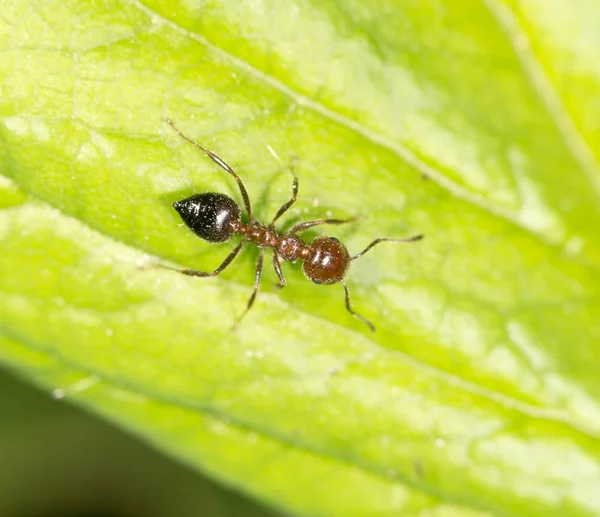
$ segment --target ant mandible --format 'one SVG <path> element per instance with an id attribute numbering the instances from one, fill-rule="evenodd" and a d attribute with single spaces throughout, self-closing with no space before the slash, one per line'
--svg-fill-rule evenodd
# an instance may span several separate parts
<path id="1" fill-rule="evenodd" d="M 345 246 L 334 237 L 319 236 L 308 246 L 297 234 L 310 228 L 324 224 L 341 225 L 356 219 L 326 219 L 297 223 L 286 232 L 280 233 L 275 229 L 275 222 L 296 202 L 298 191 L 298 180 L 292 168 L 293 179 L 291 199 L 281 206 L 267 226 L 253 218 L 251 205 L 247 191 L 241 179 L 236 172 L 216 154 L 198 144 L 182 133 L 168 118 L 167 122 L 177 134 L 203 152 L 214 162 L 233 177 L 238 185 L 249 220 L 248 225 L 241 221 L 241 209 L 233 199 L 224 194 L 210 192 L 197 194 L 172 204 L 185 224 L 198 236 L 207 242 L 218 243 L 228 241 L 233 234 L 240 234 L 244 238 L 225 259 L 218 268 L 211 272 L 204 272 L 188 269 L 167 268 L 189 276 L 206 277 L 217 276 L 231 264 L 246 243 L 253 243 L 261 248 L 256 265 L 254 287 L 245 310 L 238 319 L 234 328 L 251 308 L 258 292 L 262 273 L 265 248 L 271 248 L 273 252 L 273 265 L 279 280 L 279 287 L 283 287 L 287 284 L 280 265 L 279 257 L 286 261 L 303 260 L 303 272 L 309 279 L 318 284 L 332 284 L 340 282 L 344 288 L 346 309 L 355 317 L 361 320 L 374 332 L 375 327 L 368 319 L 351 309 L 349 292 L 344 277 L 352 261 L 357 259 L 381 242 L 413 242 L 422 239 L 424 235 L 417 235 L 407 239 L 385 238 L 377 238 L 358 254 L 351 257 Z"/>

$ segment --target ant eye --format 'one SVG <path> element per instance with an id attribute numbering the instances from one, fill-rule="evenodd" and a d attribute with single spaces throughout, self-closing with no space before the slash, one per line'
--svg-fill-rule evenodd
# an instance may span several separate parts
<path id="1" fill-rule="evenodd" d="M 322 280 L 315 278 L 311 280 L 313 281 L 313 282 L 317 284 L 321 284 L 322 282 Z"/>
<path id="2" fill-rule="evenodd" d="M 340 242 L 337 238 L 333 237 L 330 237 L 330 240 L 336 243 L 339 243 Z"/>

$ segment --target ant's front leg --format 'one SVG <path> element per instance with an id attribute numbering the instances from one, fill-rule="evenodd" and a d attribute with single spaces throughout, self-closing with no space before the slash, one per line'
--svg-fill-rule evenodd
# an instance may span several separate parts
<path id="1" fill-rule="evenodd" d="M 293 157 L 290 166 L 290 170 L 293 176 L 292 192 L 292 196 L 290 200 L 282 205 L 270 223 L 270 227 L 273 228 L 276 221 L 296 202 L 298 193 L 298 179 L 294 171 L 295 157 Z"/>
<path id="2" fill-rule="evenodd" d="M 349 219 L 324 219 L 299 223 L 293 226 L 287 233 L 294 234 L 302 232 L 308 229 L 319 225 L 326 224 L 339 225 L 348 223 L 353 222 L 359 219 L 359 217 L 354 217 Z"/>
<path id="3" fill-rule="evenodd" d="M 276 286 L 276 287 L 281 289 L 281 288 L 285 287 L 287 283 L 282 271 L 277 251 L 273 250 L 273 265 L 276 273 L 279 279 L 279 283 L 274 285 Z"/>

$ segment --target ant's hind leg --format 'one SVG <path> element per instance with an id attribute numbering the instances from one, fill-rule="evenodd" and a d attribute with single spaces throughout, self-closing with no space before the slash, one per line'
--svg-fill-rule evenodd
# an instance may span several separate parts
<path id="1" fill-rule="evenodd" d="M 256 265 L 256 269 L 254 287 L 253 291 L 248 301 L 247 306 L 243 313 L 241 314 L 232 327 L 232 330 L 235 330 L 243 318 L 253 305 L 260 286 L 260 282 L 262 273 L 264 256 L 264 248 L 261 248 L 259 256 Z"/>
<path id="2" fill-rule="evenodd" d="M 187 269 L 180 269 L 162 265 L 158 264 L 154 267 L 176 271 L 182 274 L 190 276 L 201 277 L 211 277 L 219 275 L 223 270 L 227 268 L 236 257 L 238 255 L 246 241 L 241 241 L 238 245 L 226 258 L 218 268 L 211 272 L 204 272 L 195 270 Z"/>
<path id="3" fill-rule="evenodd" d="M 273 250 L 273 266 L 277 275 L 279 279 L 279 283 L 274 285 L 278 288 L 282 288 L 286 286 L 286 281 L 281 268 L 277 251 Z"/>
<path id="4" fill-rule="evenodd" d="M 312 227 L 324 224 L 328 224 L 339 225 L 354 222 L 360 218 L 358 217 L 354 217 L 349 219 L 324 219 L 299 223 L 293 226 L 287 233 L 293 234 L 302 232 Z"/>
<path id="5" fill-rule="evenodd" d="M 202 151 L 207 156 L 215 163 L 229 174 L 233 176 L 238 185 L 238 187 L 242 196 L 247 213 L 250 220 L 253 220 L 251 205 L 247 191 L 241 179 L 235 171 L 222 159 L 216 154 L 200 145 L 184 134 L 177 128 L 171 120 L 167 118 L 166 121 L 178 135 L 191 144 Z"/>
<path id="6" fill-rule="evenodd" d="M 375 332 L 375 326 L 366 318 L 356 312 L 351 308 L 349 292 L 346 284 L 344 280 L 340 280 L 343 286 L 345 291 L 345 304 L 348 311 L 355 317 L 359 319 L 365 323 L 369 327 L 371 331 Z"/>

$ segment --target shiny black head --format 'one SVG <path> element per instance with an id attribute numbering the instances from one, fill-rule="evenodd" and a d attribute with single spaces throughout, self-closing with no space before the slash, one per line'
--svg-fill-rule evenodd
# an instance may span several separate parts
<path id="1" fill-rule="evenodd" d="M 228 241 L 233 232 L 232 223 L 240 222 L 241 210 L 234 200 L 224 194 L 216 193 L 201 193 L 174 203 L 173 207 L 177 210 L 183 221 L 195 234 L 206 241 L 214 243 Z"/>

